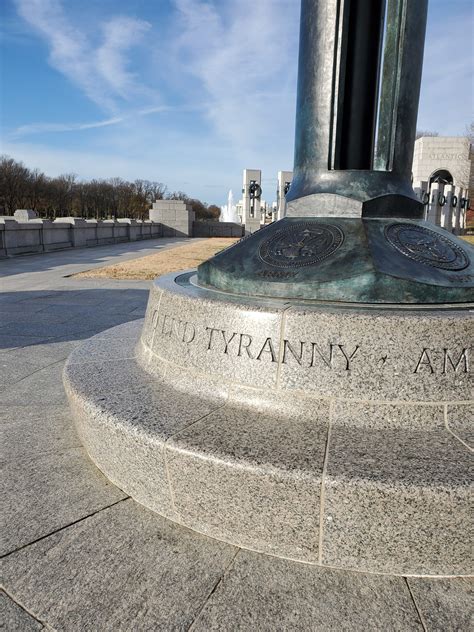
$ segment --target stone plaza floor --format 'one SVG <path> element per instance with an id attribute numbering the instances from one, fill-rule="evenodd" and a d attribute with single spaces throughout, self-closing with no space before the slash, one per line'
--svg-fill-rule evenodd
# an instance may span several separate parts
<path id="1" fill-rule="evenodd" d="M 0 618 L 6 631 L 49 630 L 134 631 L 149 630 L 302 630 L 467 631 L 472 628 L 472 595 L 467 578 L 405 578 L 325 569 L 246 551 L 205 537 L 170 522 L 135 503 L 101 474 L 82 448 L 70 416 L 61 378 L 65 358 L 81 341 L 112 326 L 144 317 L 150 282 L 69 278 L 76 272 L 145 255 L 183 243 L 185 239 L 162 239 L 21 257 L 0 261 L 0 405 L 2 472 L 1 543 L 3 592 L 1 596 Z"/>

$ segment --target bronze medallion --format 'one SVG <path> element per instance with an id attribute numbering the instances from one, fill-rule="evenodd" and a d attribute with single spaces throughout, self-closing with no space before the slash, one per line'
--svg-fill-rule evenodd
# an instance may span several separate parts
<path id="1" fill-rule="evenodd" d="M 424 227 L 405 223 L 399 223 L 388 226 L 385 230 L 385 235 L 388 242 L 399 252 L 410 259 L 429 266 L 444 270 L 456 271 L 465 269 L 470 264 L 469 259 L 465 251 L 448 237 Z"/>
<path id="2" fill-rule="evenodd" d="M 344 240 L 344 232 L 336 225 L 316 222 L 298 222 L 277 232 L 260 245 L 259 256 L 264 262 L 272 266 L 288 268 L 303 267 L 314 265 L 329 257 L 340 247 Z"/>

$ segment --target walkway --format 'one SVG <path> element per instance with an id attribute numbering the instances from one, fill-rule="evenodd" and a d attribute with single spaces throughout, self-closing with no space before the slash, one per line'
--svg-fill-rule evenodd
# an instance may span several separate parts
<path id="1" fill-rule="evenodd" d="M 470 628 L 468 580 L 389 577 L 328 570 L 248 552 L 183 529 L 138 505 L 101 475 L 82 448 L 71 421 L 61 379 L 64 360 L 80 341 L 117 324 L 143 317 L 150 282 L 68 278 L 75 272 L 147 254 L 186 241 L 163 239 L 0 260 L 0 419 L 2 430 L 3 486 L 0 528 L 3 582 L 6 592 L 1 595 L 1 616 L 8 632 L 35 630 L 93 631 L 190 630 L 196 631 L 335 630 L 465 631 Z"/>

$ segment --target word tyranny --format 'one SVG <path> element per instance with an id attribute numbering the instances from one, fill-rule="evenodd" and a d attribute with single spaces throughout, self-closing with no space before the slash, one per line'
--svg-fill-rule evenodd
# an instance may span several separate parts
<path id="1" fill-rule="evenodd" d="M 250 334 L 238 332 L 229 332 L 223 329 L 208 326 L 199 331 L 193 323 L 155 312 L 152 319 L 152 328 L 159 337 L 172 338 L 185 345 L 191 345 L 201 342 L 204 346 L 206 351 L 219 353 L 230 356 L 274 363 L 280 362 L 284 364 L 292 363 L 310 368 L 320 365 L 349 372 L 358 360 L 364 362 L 368 359 L 357 344 L 349 346 L 339 343 L 328 343 L 323 345 L 310 341 L 291 341 L 284 338 L 279 345 L 270 337 L 257 340 Z M 434 350 L 423 348 L 413 363 L 413 373 L 424 372 L 445 374 L 451 371 L 469 374 L 469 349 L 464 349 L 454 352 L 448 349 Z M 387 363 L 388 354 L 382 354 L 376 360 L 382 366 Z"/>

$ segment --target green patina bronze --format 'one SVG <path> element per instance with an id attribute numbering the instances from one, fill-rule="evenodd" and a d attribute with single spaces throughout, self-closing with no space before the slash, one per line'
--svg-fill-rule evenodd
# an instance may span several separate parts
<path id="1" fill-rule="evenodd" d="M 474 301 L 474 269 L 472 249 L 460 240 L 455 240 L 445 231 L 426 222 L 388 219 L 355 221 L 347 218 L 285 218 L 264 228 L 220 253 L 199 267 L 199 284 L 242 295 L 279 298 L 367 303 L 454 303 Z"/>
<path id="2" fill-rule="evenodd" d="M 474 301 L 474 248 L 444 230 L 423 220 L 423 206 L 410 186 L 426 24 L 427 0 L 302 0 L 294 178 L 287 196 L 288 206 L 287 217 L 258 231 L 201 265 L 198 270 L 198 284 L 228 292 L 250 296 L 362 303 L 394 303 L 417 304 L 464 303 Z"/>

